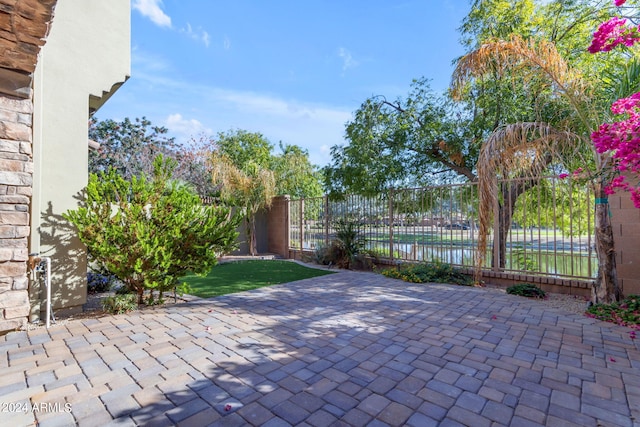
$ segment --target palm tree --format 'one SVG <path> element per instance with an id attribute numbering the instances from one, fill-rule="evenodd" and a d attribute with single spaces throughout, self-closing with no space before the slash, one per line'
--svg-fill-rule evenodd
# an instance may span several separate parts
<path id="1" fill-rule="evenodd" d="M 273 172 L 264 168 L 253 162 L 248 162 L 244 169 L 240 169 L 234 165 L 228 157 L 215 151 L 212 155 L 212 161 L 213 183 L 219 186 L 221 199 L 233 206 L 244 210 L 247 239 L 251 255 L 255 257 L 257 253 L 256 230 L 256 215 L 260 210 L 269 208 L 277 190 Z"/>
<path id="2" fill-rule="evenodd" d="M 529 187 L 535 185 L 535 177 L 552 164 L 561 164 L 568 168 L 578 155 L 583 164 L 590 164 L 589 181 L 596 198 L 595 213 L 595 238 L 599 269 L 598 277 L 592 289 L 592 302 L 597 303 L 608 303 L 620 298 L 616 269 L 613 234 L 608 211 L 607 196 L 604 191 L 606 174 L 610 160 L 607 155 L 597 153 L 590 140 L 590 134 L 603 120 L 594 106 L 593 97 L 588 83 L 567 65 L 552 42 L 532 39 L 526 40 L 514 35 L 508 40 L 489 41 L 459 60 L 452 81 L 452 93 L 459 98 L 470 81 L 493 73 L 502 76 L 511 76 L 545 85 L 552 94 L 563 99 L 568 103 L 571 114 L 553 124 L 540 122 L 514 123 L 497 128 L 483 144 L 477 165 L 480 200 L 480 235 L 476 268 L 477 278 L 482 266 L 488 233 L 492 218 L 492 208 L 499 199 L 495 177 L 508 178 L 513 177 L 526 178 L 518 188 L 502 189 L 502 199 L 506 210 L 501 228 L 505 236 L 500 236 L 501 240 L 506 236 L 506 220 L 510 220 L 516 198 Z"/>

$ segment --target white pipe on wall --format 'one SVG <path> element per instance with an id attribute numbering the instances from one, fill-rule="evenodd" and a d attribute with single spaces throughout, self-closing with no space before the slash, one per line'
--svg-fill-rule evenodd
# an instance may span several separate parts
<path id="1" fill-rule="evenodd" d="M 40 257 L 46 264 L 46 278 L 45 282 L 46 290 L 46 326 L 47 330 L 50 326 L 51 312 L 51 257 Z"/>

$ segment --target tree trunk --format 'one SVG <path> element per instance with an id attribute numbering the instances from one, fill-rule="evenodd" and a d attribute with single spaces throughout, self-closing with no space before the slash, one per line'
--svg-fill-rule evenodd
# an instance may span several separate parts
<path id="1" fill-rule="evenodd" d="M 600 188 L 596 192 L 595 217 L 595 245 L 598 262 L 598 275 L 592 287 L 591 298 L 592 303 L 611 303 L 615 301 L 619 301 L 622 297 L 621 291 L 618 284 L 614 244 L 613 232 L 610 218 L 608 200 L 607 196 Z"/>
<path id="2" fill-rule="evenodd" d="M 503 270 L 506 266 L 506 248 L 507 238 L 512 222 L 513 214 L 518 197 L 528 189 L 533 187 L 536 183 L 532 178 L 525 180 L 511 181 L 507 183 L 503 183 L 501 189 L 502 199 L 499 203 L 497 212 L 499 225 L 498 229 L 499 255 L 499 268 Z M 495 267 L 494 259 L 492 256 L 492 266 Z"/>
<path id="3" fill-rule="evenodd" d="M 254 215 L 249 216 L 249 214 L 246 218 L 246 222 L 247 238 L 249 246 L 249 249 L 251 256 L 256 256 L 257 252 L 256 230 L 255 219 Z"/>

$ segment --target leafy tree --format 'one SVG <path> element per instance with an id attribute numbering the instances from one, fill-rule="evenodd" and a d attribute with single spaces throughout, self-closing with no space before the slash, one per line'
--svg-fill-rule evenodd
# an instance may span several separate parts
<path id="1" fill-rule="evenodd" d="M 285 145 L 281 142 L 279 146 L 281 154 L 274 156 L 271 162 L 276 179 L 276 192 L 280 195 L 289 195 L 293 198 L 300 198 L 319 197 L 323 195 L 323 189 L 321 183 L 321 176 L 317 168 L 309 162 L 308 151 L 296 145 Z"/>
<path id="2" fill-rule="evenodd" d="M 273 172 L 276 182 L 275 195 L 289 195 L 296 198 L 309 197 L 318 197 L 322 195 L 322 189 L 319 173 L 316 167 L 309 162 L 308 151 L 296 145 L 279 143 L 280 154 L 274 153 L 274 145 L 260 133 L 249 132 L 244 130 L 234 130 L 226 132 L 219 133 L 215 142 L 216 150 L 225 157 L 228 162 L 237 168 L 246 172 L 256 166 Z"/>
<path id="3" fill-rule="evenodd" d="M 372 195 L 391 187 L 422 185 L 438 180 L 465 179 L 475 181 L 474 165 L 478 147 L 473 136 L 468 112 L 453 103 L 447 95 L 437 96 L 431 89 L 427 79 L 414 80 L 406 99 L 398 99 L 392 102 L 379 95 L 366 100 L 354 114 L 354 119 L 346 125 L 346 138 L 350 143 L 331 147 L 332 163 L 323 169 L 325 187 L 335 195 L 346 192 L 354 192 L 359 194 Z"/>
<path id="4" fill-rule="evenodd" d="M 273 145 L 260 133 L 237 129 L 219 133 L 216 139 L 217 151 L 224 155 L 230 163 L 243 170 L 246 165 L 257 165 L 267 169 L 271 169 Z"/>
<path id="5" fill-rule="evenodd" d="M 89 151 L 89 173 L 107 172 L 112 167 L 123 177 L 128 180 L 135 176 L 143 174 L 151 175 L 154 170 L 154 160 L 158 154 L 173 158 L 176 148 L 175 138 L 167 136 L 168 128 L 153 126 L 150 121 L 144 118 L 137 118 L 133 121 L 126 117 L 121 123 L 110 119 L 98 122 L 95 118 L 91 118 L 89 129 L 89 138 L 99 143 L 101 147 L 96 151 Z"/>
<path id="6" fill-rule="evenodd" d="M 186 187 L 178 185 L 171 179 L 175 160 L 158 155 L 153 162 L 153 172 L 150 176 L 142 175 L 127 179 L 113 167 L 104 172 L 90 175 L 83 202 L 77 209 L 65 212 L 64 217 L 77 227 L 80 240 L 86 245 L 91 258 L 125 283 L 126 287 L 138 295 L 138 302 L 142 304 L 144 290 L 164 292 L 177 285 L 179 278 L 189 272 L 206 274 L 221 255 L 234 249 L 239 217 L 231 215 L 230 209 L 222 207 L 202 206 L 200 198 Z"/>
<path id="7" fill-rule="evenodd" d="M 478 48 L 484 41 L 492 39 L 499 39 L 514 33 L 523 34 L 533 34 L 541 16 L 534 14 L 535 4 L 533 0 L 472 0 L 469 14 L 465 17 L 459 30 L 462 35 L 461 43 L 471 50 Z"/>

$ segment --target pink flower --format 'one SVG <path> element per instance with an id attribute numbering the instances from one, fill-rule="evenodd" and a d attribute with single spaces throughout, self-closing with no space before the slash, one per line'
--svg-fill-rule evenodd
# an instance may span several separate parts
<path id="1" fill-rule="evenodd" d="M 615 5 L 615 6 L 619 7 L 623 5 L 626 1 L 627 0 L 616 0 L 614 1 Z"/>
<path id="2" fill-rule="evenodd" d="M 631 46 L 640 40 L 640 36 L 636 27 L 626 27 L 626 19 L 613 17 L 599 26 L 593 36 L 592 43 L 588 49 L 590 53 L 607 52 L 620 45 Z"/>
<path id="3" fill-rule="evenodd" d="M 636 108 L 640 107 L 640 92 L 632 95 L 626 98 L 619 99 L 612 104 L 611 111 L 615 114 L 623 114 L 627 113 L 632 114 L 637 112 Z"/>
<path id="4" fill-rule="evenodd" d="M 570 174 L 565 173 L 562 173 L 558 175 L 558 178 L 561 179 L 565 179 L 570 176 L 568 175 Z"/>
<path id="5" fill-rule="evenodd" d="M 229 404 L 227 404 L 224 408 L 225 411 L 230 411 L 232 408 L 233 407 Z"/>
<path id="6" fill-rule="evenodd" d="M 613 168 L 621 172 L 627 172 L 627 175 L 614 178 L 605 189 L 605 193 L 612 194 L 617 188 L 631 193 L 631 198 L 635 206 L 640 208 L 640 188 L 630 184 L 626 176 L 633 175 L 640 175 L 640 92 L 619 100 L 612 105 L 611 109 L 614 114 L 625 114 L 627 118 L 617 122 L 602 124 L 597 131 L 593 132 L 591 136 L 592 141 L 598 153 L 604 153 L 609 152 L 611 155 Z"/>

